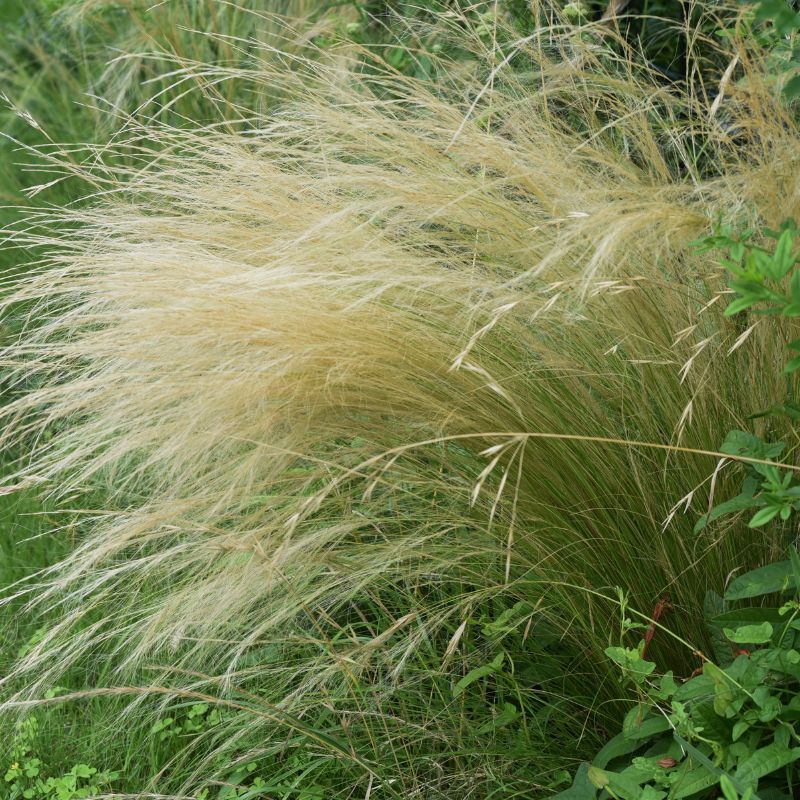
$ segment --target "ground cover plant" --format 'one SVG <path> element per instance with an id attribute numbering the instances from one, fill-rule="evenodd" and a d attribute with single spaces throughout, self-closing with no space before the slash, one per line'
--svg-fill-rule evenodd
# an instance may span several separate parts
<path id="1" fill-rule="evenodd" d="M 638 656 L 685 679 L 715 644 L 702 616 L 709 590 L 722 590 L 728 575 L 784 557 L 791 523 L 770 497 L 791 488 L 793 419 L 762 411 L 793 402 L 795 372 L 781 373 L 794 316 L 774 328 L 726 315 L 727 269 L 691 243 L 723 219 L 735 230 L 752 229 L 746 254 L 775 252 L 764 232 L 799 214 L 797 122 L 786 72 L 776 81 L 773 38 L 749 35 L 759 21 L 739 8 L 692 8 L 696 38 L 680 53 L 687 80 L 668 82 L 627 30 L 547 6 L 487 4 L 383 18 L 368 7 L 280 53 L 243 28 L 248 64 L 177 55 L 159 87 L 187 111 L 132 115 L 109 141 L 45 149 L 46 178 L 68 173 L 82 202 L 32 210 L 6 226 L 5 252 L 35 254 L 10 281 L 2 306 L 12 331 L 2 357 L 6 399 L 2 411 L 9 497 L 46 497 L 52 512 L 38 521 L 46 547 L 37 573 L 5 590 L 5 607 L 29 627 L 2 679 L 8 791 L 14 796 L 154 793 L 198 797 L 543 797 L 569 785 L 573 768 L 616 732 Z M 759 511 L 777 509 L 756 536 L 746 517 L 715 512 L 717 500 L 742 494 L 736 463 L 785 471 L 791 481 L 750 497 Z M 732 428 L 789 444 L 781 454 L 720 446 Z M 640 610 L 642 645 L 616 641 L 620 607 Z M 231 82 L 237 93 L 202 105 L 203 88 Z M 230 44 L 226 31 L 205 32 L 203 48 Z M 386 45 L 396 25 L 408 25 L 402 45 Z"/>
<path id="2" fill-rule="evenodd" d="M 589 764 L 581 766 L 571 787 L 558 795 L 564 798 L 646 798 L 653 800 L 702 796 L 791 798 L 796 795 L 798 758 L 797 709 L 800 654 L 795 648 L 798 605 L 795 596 L 776 608 L 743 607 L 723 611 L 708 621 L 719 630 L 720 645 L 713 660 L 705 660 L 702 669 L 685 681 L 676 682 L 671 671 L 655 677 L 656 663 L 646 660 L 641 648 L 611 647 L 606 652 L 620 664 L 631 683 L 637 687 L 638 697 L 624 718 L 622 732 L 608 742 Z M 792 546 L 789 559 L 744 574 L 731 583 L 722 603 L 787 592 L 795 591 L 800 574 L 800 559 Z"/>

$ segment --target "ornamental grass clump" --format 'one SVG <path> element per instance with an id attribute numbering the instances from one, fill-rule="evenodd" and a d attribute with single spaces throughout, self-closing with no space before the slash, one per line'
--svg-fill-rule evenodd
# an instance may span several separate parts
<path id="1" fill-rule="evenodd" d="M 558 697 L 592 705 L 601 719 L 619 690 L 603 652 L 617 613 L 613 586 L 629 587 L 631 605 L 647 612 L 669 592 L 669 627 L 700 650 L 707 646 L 701 613 L 707 590 L 720 590 L 730 570 L 783 551 L 780 533 L 756 534 L 737 518 L 692 531 L 715 495 L 729 497 L 738 485 L 735 461 L 717 460 L 724 435 L 785 393 L 785 379 L 761 364 L 783 358 L 784 347 L 752 320 L 738 328 L 724 314 L 725 272 L 689 245 L 722 217 L 743 226 L 776 225 L 800 212 L 799 130 L 751 41 L 703 42 L 722 66 L 715 84 L 666 85 L 603 27 L 546 25 L 520 40 L 497 25 L 489 42 L 460 18 L 444 21 L 477 49 L 473 59 L 435 62 L 436 82 L 400 75 L 366 52 L 358 59 L 293 60 L 289 72 L 268 59 L 251 73 L 204 64 L 205 80 L 249 80 L 255 93 L 283 98 L 275 109 L 221 127 L 131 123 L 114 141 L 70 160 L 50 152 L 48 169 L 60 168 L 89 187 L 86 205 L 37 212 L 7 234 L 7 246 L 40 247 L 46 255 L 7 293 L 2 306 L 22 331 L 2 355 L 8 403 L 2 407 L 4 444 L 25 451 L 11 484 L 38 485 L 80 512 L 73 553 L 15 590 L 61 617 L 5 681 L 33 695 L 70 665 L 101 647 L 122 683 L 144 664 L 166 664 L 171 686 L 195 686 L 202 672 L 217 690 L 256 685 L 288 719 L 305 718 L 327 697 L 362 759 L 384 765 L 379 778 L 354 757 L 365 782 L 398 781 L 393 791 L 478 784 L 507 761 L 487 751 L 411 766 L 399 741 L 429 740 L 432 752 L 453 753 L 463 735 L 463 690 L 438 700 L 447 713 L 427 715 L 435 678 L 451 689 L 475 663 L 476 610 L 496 598 L 522 612 L 523 627 L 544 626 L 570 663 L 519 688 L 558 718 Z M 698 663 L 687 648 L 657 635 L 651 645 L 660 662 L 688 674 Z M 292 654 L 274 658 L 274 642 L 298 644 Z"/>

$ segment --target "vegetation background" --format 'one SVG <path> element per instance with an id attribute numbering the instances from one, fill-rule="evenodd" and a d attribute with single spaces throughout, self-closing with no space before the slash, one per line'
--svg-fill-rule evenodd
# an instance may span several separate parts
<path id="1" fill-rule="evenodd" d="M 578 764 L 593 757 L 639 697 L 606 650 L 613 645 L 638 647 L 667 593 L 670 610 L 648 651 L 660 669 L 688 678 L 719 633 L 703 616 L 722 595 L 730 573 L 778 559 L 792 539 L 792 522 L 779 519 L 755 535 L 746 515 L 697 520 L 741 486 L 740 454 L 719 448 L 732 428 L 787 442 L 787 464 L 796 441 L 792 418 L 760 412 L 794 397 L 795 378 L 763 365 L 781 364 L 794 321 L 772 328 L 723 314 L 727 275 L 719 262 L 690 245 L 722 219 L 756 232 L 799 214 L 797 117 L 784 85 L 791 76 L 791 40 L 738 6 L 641 0 L 609 16 L 605 3 L 407 2 L 36 0 L 0 6 L 0 225 L 4 230 L 4 453 L 9 491 L 2 499 L 0 765 L 8 798 L 113 796 L 270 797 L 545 797 L 568 788 Z"/>

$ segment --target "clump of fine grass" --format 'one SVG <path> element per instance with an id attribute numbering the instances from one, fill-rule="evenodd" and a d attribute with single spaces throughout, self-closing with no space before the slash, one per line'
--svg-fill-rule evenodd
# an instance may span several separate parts
<path id="1" fill-rule="evenodd" d="M 57 150 L 66 161 L 81 157 L 69 145 L 106 141 L 124 129 L 130 118 L 141 120 L 156 117 L 172 125 L 221 124 L 248 114 L 254 107 L 263 111 L 263 98 L 251 93 L 247 80 L 239 80 L 261 60 L 270 47 L 283 52 L 301 52 L 310 39 L 333 26 L 332 16 L 308 0 L 275 0 L 267 5 L 246 0 L 232 4 L 223 0 L 155 3 L 145 2 L 108 3 L 103 0 L 35 1 L 27 4 L 4 4 L 0 40 L 0 130 L 0 225 L 17 221 L 31 205 L 64 205 L 78 200 L 83 192 L 77 183 L 62 179 L 57 170 L 42 177 L 42 163 L 32 164 L 25 147 L 36 146 Z M 194 63 L 196 69 L 176 80 L 172 70 Z M 218 71 L 212 81 L 205 78 L 202 64 L 214 64 Z M 14 254 L 2 253 L 3 266 Z"/>
<path id="2" fill-rule="evenodd" d="M 99 644 L 105 645 L 121 679 L 152 659 L 169 663 L 173 685 L 191 684 L 200 670 L 229 688 L 252 679 L 285 719 L 301 717 L 332 696 L 327 710 L 377 764 L 393 753 L 378 779 L 398 791 L 487 785 L 492 768 L 511 774 L 512 760 L 487 751 L 457 756 L 464 717 L 442 695 L 474 663 L 466 630 L 476 608 L 496 597 L 530 604 L 524 616 L 555 631 L 572 662 L 555 683 L 541 678 L 525 688 L 530 698 L 578 697 L 601 706 L 618 692 L 603 655 L 617 611 L 603 597 L 622 585 L 646 611 L 668 590 L 675 608 L 669 626 L 699 649 L 705 646 L 701 612 L 705 591 L 720 588 L 732 566 L 751 564 L 781 547 L 780 533 L 757 538 L 738 520 L 693 535 L 694 514 L 670 512 L 690 492 L 699 515 L 709 503 L 710 476 L 719 495 L 737 483 L 733 464 L 715 473 L 715 453 L 724 435 L 785 390 L 762 362 L 781 358 L 782 346 L 757 325 L 745 340 L 722 314 L 723 274 L 686 244 L 722 216 L 741 224 L 776 224 L 799 211 L 797 123 L 762 74 L 761 55 L 750 42 L 725 42 L 738 65 L 712 101 L 701 88 L 678 94 L 603 43 L 599 30 L 563 28 L 555 22 L 522 41 L 497 34 L 483 57 L 463 66 L 441 63 L 436 84 L 393 73 L 297 60 L 291 74 L 265 63 L 248 77 L 257 93 L 283 95 L 281 108 L 227 130 L 148 124 L 92 154 L 78 171 L 97 196 L 85 207 L 33 214 L 8 243 L 45 247 L 48 257 L 15 287 L 4 308 L 28 308 L 22 335 L 3 354 L 13 399 L 3 410 L 6 442 L 31 445 L 15 480 L 46 484 L 55 496 L 89 487 L 106 495 L 73 552 L 26 587 L 37 602 L 62 608 L 62 617 L 9 680 L 27 680 L 31 693 Z M 252 654 L 289 630 L 312 644 L 271 668 Z M 436 764 L 416 752 L 410 769 L 392 726 L 401 723 L 435 740 Z M 692 655 L 662 639 L 651 651 L 663 665 L 691 672 Z M 424 710 L 431 694 L 448 713 L 432 719 Z M 360 760 L 355 753 L 364 781 L 378 780 Z"/>

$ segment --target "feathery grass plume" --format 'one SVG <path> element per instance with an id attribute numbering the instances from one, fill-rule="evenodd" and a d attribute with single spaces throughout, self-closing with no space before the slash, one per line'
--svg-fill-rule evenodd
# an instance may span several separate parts
<path id="1" fill-rule="evenodd" d="M 9 245 L 44 247 L 47 257 L 14 286 L 3 307 L 27 309 L 21 336 L 2 354 L 10 403 L 3 407 L 4 444 L 29 447 L 15 480 L 42 483 L 57 497 L 84 491 L 103 502 L 82 521 L 83 536 L 70 556 L 17 590 L 63 616 L 5 682 L 26 681 L 31 694 L 87 653 L 105 646 L 121 677 L 149 660 L 168 661 L 176 686 L 202 670 L 230 686 L 271 683 L 271 701 L 286 715 L 308 714 L 327 696 L 330 712 L 383 769 L 379 781 L 405 796 L 432 787 L 486 786 L 493 768 L 513 774 L 510 757 L 489 753 L 458 756 L 464 707 L 429 719 L 424 701 L 453 685 L 475 657 L 461 638 L 477 604 L 496 596 L 527 602 L 527 617 L 558 632 L 573 663 L 556 678 L 525 686 L 526 697 L 613 700 L 618 684 L 603 654 L 616 621 L 613 586 L 629 588 L 633 605 L 647 612 L 667 590 L 675 607 L 668 626 L 703 649 L 702 601 L 731 571 L 780 548 L 779 533 L 755 536 L 739 521 L 693 535 L 724 434 L 780 394 L 783 381 L 761 365 L 782 358 L 782 345 L 759 328 L 727 356 L 739 333 L 722 314 L 720 269 L 686 245 L 719 217 L 771 226 L 800 211 L 797 125 L 761 71 L 762 57 L 752 42 L 725 42 L 714 58 L 739 64 L 719 103 L 698 85 L 682 93 L 662 85 L 619 46 L 603 47 L 599 28 L 561 26 L 550 8 L 554 22 L 517 41 L 497 25 L 488 42 L 463 16 L 449 22 L 480 51 L 472 62 L 435 64 L 435 84 L 380 68 L 295 60 L 288 73 L 266 58 L 257 71 L 234 73 L 265 96 L 281 92 L 282 106 L 230 129 L 145 123 L 70 166 L 95 192 L 89 205 L 39 212 L 7 236 Z M 652 651 L 661 664 L 689 672 L 696 663 L 685 647 L 657 637 Z M 435 740 L 441 762 L 403 760 L 414 730 Z M 257 654 L 283 635 L 306 644 L 273 668 Z M 730 463 L 714 479 L 720 496 L 737 483 Z M 669 513 L 688 490 L 695 495 L 694 513 Z M 232 74 L 226 67 L 207 65 L 206 81 Z M 379 779 L 355 759 L 365 782 Z"/>
<path id="2" fill-rule="evenodd" d="M 250 92 L 246 81 L 237 80 L 236 70 L 247 72 L 261 61 L 268 47 L 275 55 L 302 51 L 315 36 L 323 34 L 336 24 L 334 17 L 307 0 L 274 0 L 268 4 L 250 1 L 204 0 L 193 2 L 135 0 L 112 4 L 105 0 L 70 0 L 60 3 L 37 0 L 16 10 L 4 8 L 6 24 L 0 25 L 0 125 L 3 133 L 0 143 L 0 226 L 10 223 L 36 204 L 63 205 L 78 199 L 82 192 L 76 185 L 60 180 L 57 172 L 44 172 L 24 151 L 28 146 L 59 147 L 61 159 L 77 158 L 68 145 L 79 143 L 103 142 L 122 131 L 130 118 L 143 119 L 155 116 L 173 125 L 219 124 L 248 115 L 253 108 L 263 111 L 263 97 Z M 205 63 L 227 68 L 231 72 L 209 80 L 202 67 Z M 176 77 L 173 71 L 191 64 L 197 68 Z"/>

